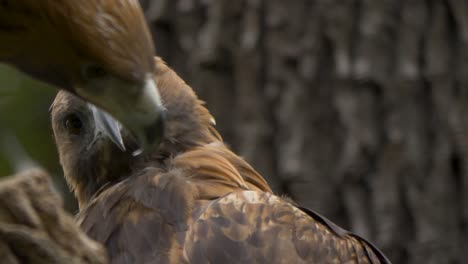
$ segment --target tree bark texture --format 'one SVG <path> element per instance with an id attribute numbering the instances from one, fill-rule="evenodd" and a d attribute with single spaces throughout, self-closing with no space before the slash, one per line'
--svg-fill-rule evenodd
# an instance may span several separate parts
<path id="1" fill-rule="evenodd" d="M 215 115 L 220 130 L 226 141 L 264 176 L 278 193 L 289 195 L 299 203 L 325 215 L 334 221 L 375 242 L 396 263 L 463 263 L 463 255 L 468 249 L 468 80 L 468 1 L 462 0 L 165 0 L 141 0 L 154 33 L 157 53 L 193 87 Z"/>

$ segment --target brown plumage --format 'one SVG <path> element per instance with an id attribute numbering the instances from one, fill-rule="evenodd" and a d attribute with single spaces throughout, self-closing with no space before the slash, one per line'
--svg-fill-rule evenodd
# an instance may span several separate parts
<path id="1" fill-rule="evenodd" d="M 154 88 L 154 48 L 152 38 L 138 0 L 93 0 L 89 1 L 71 0 L 0 0 L 0 62 L 4 62 L 39 80 L 71 92 L 109 112 L 137 137 L 140 144 L 144 147 L 155 144 L 160 140 L 154 136 L 161 121 L 161 108 L 158 90 Z M 148 131 L 153 135 L 147 138 Z"/>
<path id="2" fill-rule="evenodd" d="M 24 68 L 26 72 L 30 72 L 41 80 L 42 76 L 37 70 L 43 70 L 47 71 L 46 81 L 59 84 L 60 88 L 75 89 L 73 82 L 86 82 L 80 68 L 84 64 L 96 63 L 123 79 L 130 81 L 144 81 L 146 74 L 152 72 L 154 67 L 153 59 L 154 53 L 153 42 L 137 0 L 120 1 L 116 0 L 94 1 L 78 1 L 60 0 L 56 1 L 40 0 L 1 0 L 0 5 L 0 58 L 5 61 L 14 63 Z"/>
<path id="3" fill-rule="evenodd" d="M 52 121 L 61 161 L 68 181 L 78 197 L 80 208 L 77 221 L 91 237 L 105 245 L 113 263 L 389 263 L 383 255 L 371 244 L 358 236 L 343 230 L 312 211 L 302 209 L 285 199 L 274 195 L 265 180 L 246 162 L 227 148 L 213 125 L 213 118 L 191 89 L 171 70 L 160 59 L 156 59 L 156 78 L 167 113 L 166 135 L 159 148 L 148 154 L 136 157 L 120 151 L 105 139 L 91 143 L 93 124 L 89 110 L 81 100 L 65 92 L 59 93 L 52 109 Z M 130 135 L 124 135 L 124 140 L 130 151 L 136 146 Z"/>

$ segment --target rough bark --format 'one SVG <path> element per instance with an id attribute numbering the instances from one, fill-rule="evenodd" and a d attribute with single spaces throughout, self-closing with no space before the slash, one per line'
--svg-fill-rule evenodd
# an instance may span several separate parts
<path id="1" fill-rule="evenodd" d="M 301 204 L 315 210 L 375 242 L 396 263 L 463 263 L 462 253 L 468 248 L 468 151 L 465 137 L 468 133 L 468 93 L 467 89 L 468 73 L 468 2 L 461 0 L 288 0 L 142 0 L 154 32 L 157 51 L 206 101 L 217 119 L 218 126 L 227 141 L 262 173 L 277 192 L 289 195 Z"/>

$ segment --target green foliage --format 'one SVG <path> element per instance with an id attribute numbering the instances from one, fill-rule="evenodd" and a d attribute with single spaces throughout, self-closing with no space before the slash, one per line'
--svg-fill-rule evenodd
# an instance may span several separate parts
<path id="1" fill-rule="evenodd" d="M 0 66 L 0 123 L 2 128 L 9 130 L 16 135 L 32 158 L 37 161 L 48 170 L 58 171 L 57 157 L 53 140 L 48 111 L 50 105 L 57 90 L 47 87 L 40 83 L 25 77 L 17 71 L 5 66 Z M 5 166 L 3 166 L 0 174 L 3 175 L 12 171 L 5 171 Z"/>
<path id="2" fill-rule="evenodd" d="M 59 190 L 66 195 L 66 204 L 68 208 L 73 208 L 73 203 L 63 179 L 62 172 L 58 160 L 58 156 L 53 138 L 53 134 L 50 122 L 49 109 L 57 90 L 25 76 L 16 70 L 1 64 L 0 65 L 0 177 L 10 175 L 15 172 L 12 164 L 10 151 L 5 145 L 5 141 L 12 141 L 7 135 L 15 135 L 20 144 L 29 157 L 45 169 L 52 175 L 55 175 L 54 179 Z"/>

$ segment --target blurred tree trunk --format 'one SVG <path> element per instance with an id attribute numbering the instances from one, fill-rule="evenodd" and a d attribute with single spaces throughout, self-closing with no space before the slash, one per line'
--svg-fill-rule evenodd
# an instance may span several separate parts
<path id="1" fill-rule="evenodd" d="M 228 143 L 257 168 L 278 192 L 289 195 L 301 204 L 322 213 L 338 223 L 376 242 L 395 263 L 462 263 L 463 253 L 467 250 L 468 190 L 468 150 L 465 139 L 468 131 L 468 2 L 464 0 L 247 0 L 141 0 L 151 22 L 158 52 L 197 92 L 217 118 L 218 126 Z"/>

